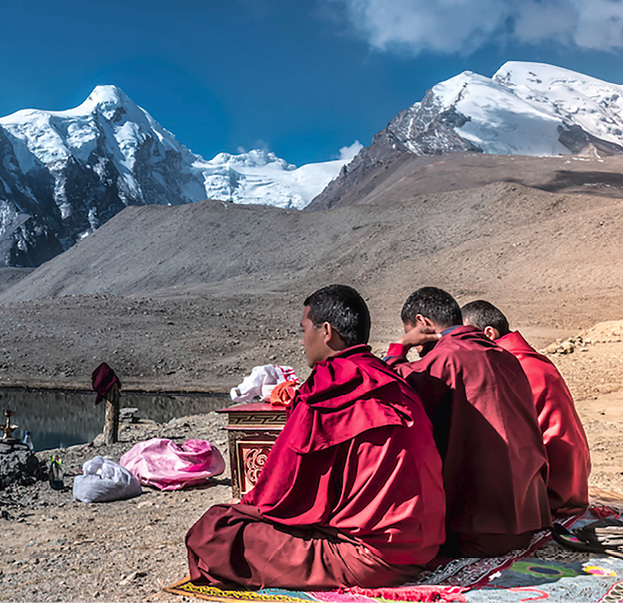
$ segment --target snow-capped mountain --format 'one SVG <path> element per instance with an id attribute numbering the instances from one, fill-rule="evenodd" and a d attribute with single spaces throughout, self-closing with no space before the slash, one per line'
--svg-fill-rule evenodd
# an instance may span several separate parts
<path id="1" fill-rule="evenodd" d="M 238 155 L 220 154 L 209 161 L 193 153 L 115 86 L 98 86 L 79 107 L 65 111 L 22 110 L 0 119 L 0 265 L 37 265 L 71 246 L 128 205 L 161 204 L 176 205 L 210 198 L 239 203 L 263 203 L 285 208 L 303 208 L 337 175 L 345 160 L 339 160 L 296 167 L 266 151 L 256 150 Z"/>
<path id="2" fill-rule="evenodd" d="M 465 72 L 433 87 L 421 102 L 415 104 L 392 121 L 388 127 L 410 152 L 418 154 L 452 151 L 454 145 L 492 154 L 513 154 L 546 156 L 581 152 L 592 143 L 599 144 L 613 152 L 623 152 L 623 86 L 608 83 L 564 69 L 544 64 L 508 62 L 490 79 L 471 72 Z M 445 139 L 445 132 L 460 138 L 460 142 Z"/>
<path id="3" fill-rule="evenodd" d="M 400 113 L 380 132 L 376 134 L 370 146 L 362 149 L 356 157 L 313 203 L 317 206 L 330 206 L 332 199 L 364 174 L 389 158 L 405 153 L 420 155 L 428 155 L 452 152 L 473 152 L 543 156 L 587 153 L 594 154 L 623 153 L 623 86 L 609 83 L 562 68 L 540 63 L 507 62 L 490 78 L 467 71 L 436 85 L 426 93 L 423 99 Z"/>

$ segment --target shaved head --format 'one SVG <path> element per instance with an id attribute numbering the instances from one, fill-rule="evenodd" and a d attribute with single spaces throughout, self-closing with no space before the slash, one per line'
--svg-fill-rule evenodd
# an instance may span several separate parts
<path id="1" fill-rule="evenodd" d="M 473 326 L 481 330 L 485 331 L 487 327 L 491 327 L 497 331 L 498 337 L 502 337 L 510 332 L 509 324 L 507 318 L 499 309 L 489 302 L 484 300 L 476 300 L 465 305 L 461 308 L 464 324 Z"/>

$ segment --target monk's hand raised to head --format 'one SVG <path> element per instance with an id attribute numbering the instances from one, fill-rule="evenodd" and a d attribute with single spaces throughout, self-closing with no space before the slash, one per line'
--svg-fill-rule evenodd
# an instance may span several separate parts
<path id="1" fill-rule="evenodd" d="M 425 344 L 438 341 L 442 334 L 437 333 L 433 327 L 421 324 L 418 324 L 407 332 L 394 343 L 396 343 L 410 348 L 425 345 Z"/>

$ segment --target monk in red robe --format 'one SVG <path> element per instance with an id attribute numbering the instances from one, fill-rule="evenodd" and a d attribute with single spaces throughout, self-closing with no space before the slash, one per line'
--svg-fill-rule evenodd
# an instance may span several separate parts
<path id="1" fill-rule="evenodd" d="M 403 583 L 418 574 L 422 566 L 435 556 L 444 538 L 445 498 L 442 485 L 441 461 L 433 440 L 432 426 L 416 393 L 382 361 L 371 354 L 367 343 L 370 326 L 368 308 L 358 293 L 349 287 L 334 285 L 317 291 L 306 300 L 302 321 L 303 345 L 312 373 L 294 397 L 285 426 L 272 449 L 255 488 L 244 496 L 240 504 L 214 506 L 190 529 L 186 541 L 192 582 L 205 584 L 318 589 L 350 586 L 377 587 Z"/>
<path id="2" fill-rule="evenodd" d="M 569 515 L 585 510 L 588 505 L 588 481 L 591 465 L 589 448 L 586 436 L 571 395 L 562 376 L 551 361 L 531 347 L 519 332 L 510 330 L 507 318 L 498 308 L 483 300 L 477 300 L 462 307 L 464 324 L 471 325 L 480 329 L 499 346 L 513 354 L 519 361 L 531 385 L 539 423 L 549 462 L 548 493 L 552 515 Z"/>
<path id="3" fill-rule="evenodd" d="M 443 461 L 443 476 L 447 499 L 446 542 L 441 553 L 452 556 L 497 556 L 528 545 L 534 532 L 551 525 L 546 486 L 547 463 L 529 383 L 516 358 L 493 343 L 478 329 L 463 325 L 459 306 L 449 293 L 433 287 L 425 287 L 413 293 L 404 304 L 402 313 L 405 335 L 390 346 L 387 359 L 418 393 L 433 424 L 435 439 Z M 419 347 L 421 360 L 407 362 L 406 355 L 411 347 Z"/>

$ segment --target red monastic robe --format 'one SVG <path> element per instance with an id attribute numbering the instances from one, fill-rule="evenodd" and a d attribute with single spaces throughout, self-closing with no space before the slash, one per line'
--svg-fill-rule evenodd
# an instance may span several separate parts
<path id="1" fill-rule="evenodd" d="M 433 558 L 444 539 L 445 498 L 442 485 L 441 461 L 433 440 L 432 426 L 416 393 L 385 364 L 370 353 L 368 346 L 359 345 L 317 364 L 295 397 L 285 427 L 275 443 L 255 488 L 243 498 L 241 505 L 212 507 L 191 529 L 187 538 L 191 579 L 214 584 L 232 582 L 245 585 L 295 587 L 376 586 L 400 583 L 417 573 L 418 567 Z M 252 523 L 238 516 L 253 516 Z"/>
<path id="2" fill-rule="evenodd" d="M 480 331 L 472 327 L 460 326 L 445 334 L 423 358 L 414 362 L 406 362 L 406 347 L 396 344 L 390 346 L 387 359 L 420 395 L 426 410 L 433 423 L 435 438 L 443 460 L 443 474 L 447 500 L 446 524 L 449 542 L 455 543 L 460 554 L 494 555 L 502 553 L 495 548 L 506 541 L 495 537 L 507 535 L 510 549 L 519 546 L 513 535 L 525 535 L 550 525 L 546 483 L 548 468 L 529 383 L 517 359 L 490 340 Z M 491 548 L 486 545 L 490 536 L 496 544 Z"/>
<path id="3" fill-rule="evenodd" d="M 518 331 L 514 331 L 496 340 L 498 345 L 512 353 L 519 361 L 530 382 L 536 406 L 538 420 L 546 450 L 550 467 L 548 485 L 550 508 L 553 514 L 573 514 L 586 509 L 588 505 L 588 480 L 591 466 L 588 442 L 580 419 L 576 411 L 572 397 L 561 374 L 549 359 L 532 348 Z"/>

